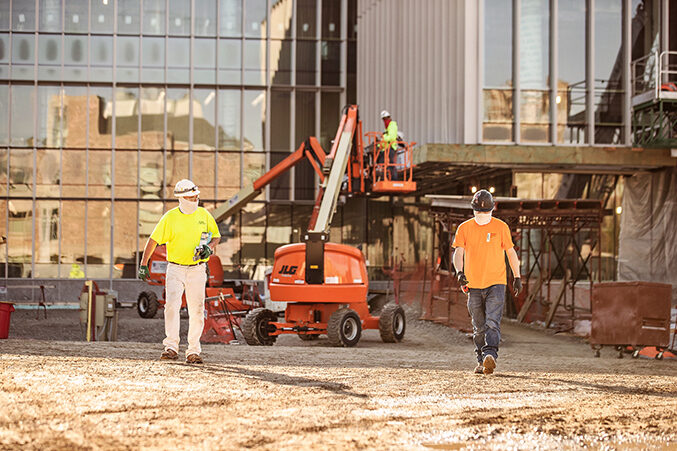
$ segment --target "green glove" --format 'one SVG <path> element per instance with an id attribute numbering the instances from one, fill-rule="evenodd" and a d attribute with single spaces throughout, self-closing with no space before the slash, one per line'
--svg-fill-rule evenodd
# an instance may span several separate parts
<path id="1" fill-rule="evenodd" d="M 138 276 L 139 278 L 145 281 L 145 280 L 149 278 L 149 269 L 147 265 L 142 265 L 139 267 Z"/>
<path id="2" fill-rule="evenodd" d="M 205 259 L 209 258 L 209 256 L 213 254 L 213 252 L 211 248 L 207 245 L 203 245 L 199 255 L 200 260 L 201 259 Z"/>

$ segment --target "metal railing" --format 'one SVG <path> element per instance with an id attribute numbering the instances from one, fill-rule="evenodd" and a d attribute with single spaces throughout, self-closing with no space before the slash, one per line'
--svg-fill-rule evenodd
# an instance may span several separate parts
<path id="1" fill-rule="evenodd" d="M 654 91 L 654 98 L 660 98 L 660 90 L 668 90 L 668 84 L 677 81 L 677 51 L 664 51 L 659 54 L 658 52 L 653 52 L 631 62 L 632 80 L 632 96 L 645 93 L 645 92 Z M 676 62 L 671 64 L 671 59 Z"/>

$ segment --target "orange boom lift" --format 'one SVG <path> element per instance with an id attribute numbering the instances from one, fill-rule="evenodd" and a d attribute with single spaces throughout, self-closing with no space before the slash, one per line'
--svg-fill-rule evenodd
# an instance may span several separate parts
<path id="1" fill-rule="evenodd" d="M 368 280 L 365 258 L 360 250 L 352 246 L 328 242 L 329 230 L 339 194 L 408 193 L 415 191 L 417 185 L 412 179 L 411 155 L 413 143 L 399 143 L 400 153 L 396 161 L 391 163 L 389 145 L 380 150 L 379 134 L 369 134 L 372 141 L 371 152 L 365 152 L 362 137 L 362 127 L 356 104 L 345 107 L 330 153 L 325 154 L 315 137 L 311 137 L 289 156 L 214 212 L 217 223 L 233 214 L 258 195 L 267 184 L 306 157 L 317 173 L 321 182 L 315 204 L 303 242 L 286 245 L 276 249 L 269 288 L 271 301 L 287 303 L 283 321 L 270 309 L 257 308 L 250 311 L 242 322 L 242 330 L 248 345 L 272 345 L 280 334 L 298 334 L 302 340 L 313 340 L 325 333 L 332 345 L 349 347 L 358 344 L 363 329 L 379 329 L 383 342 L 400 342 L 405 334 L 405 316 L 401 306 L 394 304 L 385 305 L 379 317 L 371 315 L 367 304 Z M 393 180 L 393 174 L 397 174 L 403 180 Z"/>

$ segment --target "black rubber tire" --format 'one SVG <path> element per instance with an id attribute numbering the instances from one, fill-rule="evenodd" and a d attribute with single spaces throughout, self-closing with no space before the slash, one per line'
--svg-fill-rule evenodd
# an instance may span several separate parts
<path id="1" fill-rule="evenodd" d="M 354 311 L 346 307 L 338 309 L 330 317 L 327 329 L 327 334 L 329 339 L 329 343 L 333 346 L 353 347 L 358 343 L 361 337 L 362 326 L 360 316 Z"/>
<path id="2" fill-rule="evenodd" d="M 316 334 L 311 334 L 303 333 L 299 333 L 298 335 L 301 340 L 306 341 L 314 341 L 318 339 L 320 335 Z"/>
<path id="3" fill-rule="evenodd" d="M 139 294 L 137 300 L 137 311 L 140 317 L 145 318 L 154 318 L 157 312 L 159 305 L 156 293 L 149 291 L 144 291 Z"/>
<path id="4" fill-rule="evenodd" d="M 269 323 L 277 321 L 277 316 L 270 310 L 263 308 L 256 308 L 247 314 L 242 323 L 242 331 L 247 344 L 253 346 L 271 346 L 275 343 L 277 336 L 270 336 L 268 331 Z"/>
<path id="5" fill-rule="evenodd" d="M 394 343 L 402 341 L 406 328 L 406 318 L 403 309 L 398 304 L 387 304 L 383 309 L 379 318 L 379 330 L 382 341 L 388 343 Z"/>

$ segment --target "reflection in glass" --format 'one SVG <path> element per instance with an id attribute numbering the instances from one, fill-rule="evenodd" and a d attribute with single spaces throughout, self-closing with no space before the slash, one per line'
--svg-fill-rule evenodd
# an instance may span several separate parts
<path id="1" fill-rule="evenodd" d="M 218 90 L 218 148 L 225 150 L 240 150 L 240 102 L 241 90 Z M 237 177 L 239 184 L 239 175 Z M 239 174 L 239 169 L 236 173 Z"/>
<path id="2" fill-rule="evenodd" d="M 340 86 L 340 74 L 341 66 L 340 62 L 341 46 L 340 42 L 324 41 L 321 44 L 321 69 L 322 73 L 321 82 L 322 85 L 327 85 Z"/>
<path id="3" fill-rule="evenodd" d="M 248 37 L 266 39 L 266 11 L 267 9 L 266 0 L 247 0 L 244 2 L 245 8 L 245 23 L 245 36 Z"/>
<path id="4" fill-rule="evenodd" d="M 58 274 L 59 266 L 53 263 L 58 263 L 59 255 L 59 241 L 60 229 L 59 225 L 60 209 L 60 202 L 57 200 L 38 200 L 35 206 L 36 219 L 35 224 L 35 273 L 32 277 L 49 278 L 58 278 Z"/>
<path id="5" fill-rule="evenodd" d="M 137 175 L 137 151 L 115 150 L 115 188 L 114 192 L 116 200 L 120 198 L 137 198 L 137 185 L 139 178 Z"/>
<path id="6" fill-rule="evenodd" d="M 119 36 L 117 39 L 117 56 L 116 65 L 117 63 L 116 73 L 117 81 L 122 82 L 138 82 L 139 76 L 138 66 L 139 66 L 139 37 L 131 37 Z"/>
<path id="7" fill-rule="evenodd" d="M 9 26 L 10 22 L 9 18 L 10 14 L 10 7 L 9 2 L 0 2 L 0 30 L 9 30 Z M 5 254 L 0 251 L 0 258 Z M 3 273 L 0 267 L 0 277 Z M 0 216 L 1 218 L 5 216 Z"/>
<path id="8" fill-rule="evenodd" d="M 33 212 L 33 203 L 30 199 L 26 200 L 13 199 L 8 201 L 8 220 L 7 241 L 6 245 L 8 254 L 9 277 L 30 277 L 32 269 L 31 265 L 33 250 L 32 228 Z"/>
<path id="9" fill-rule="evenodd" d="M 87 76 L 87 38 L 83 36 L 70 36 L 68 35 L 64 37 L 64 80 L 69 81 L 73 81 L 86 80 Z"/>
<path id="10" fill-rule="evenodd" d="M 137 0 L 117 0 L 118 16 L 118 33 L 138 34 L 140 30 L 139 22 L 140 16 L 140 2 Z"/>
<path id="11" fill-rule="evenodd" d="M 113 278 L 135 279 L 136 275 L 137 234 L 137 202 L 129 202 L 116 200 L 113 205 L 114 212 L 113 263 Z M 140 243 L 141 247 L 146 243 Z"/>
<path id="12" fill-rule="evenodd" d="M 14 64 L 12 71 L 12 78 L 17 79 L 26 79 L 30 80 L 34 79 L 34 62 L 35 40 L 35 35 L 13 35 L 12 63 Z"/>
<path id="13" fill-rule="evenodd" d="M 2 34 L 0 37 L 0 64 L 7 64 L 9 61 L 9 34 Z"/>
<path id="14" fill-rule="evenodd" d="M 316 85 L 316 51 L 317 41 L 297 41 L 296 46 L 296 85 Z"/>
<path id="15" fill-rule="evenodd" d="M 215 130 L 216 119 L 215 115 L 216 109 L 216 91 L 212 89 L 194 89 L 193 92 L 193 150 L 214 150 L 216 147 L 216 128 Z"/>
<path id="16" fill-rule="evenodd" d="M 244 84 L 257 85 L 265 85 L 266 83 L 265 73 L 266 49 L 266 40 L 244 40 Z"/>
<path id="17" fill-rule="evenodd" d="M 80 272 L 85 270 L 84 264 L 85 246 L 85 232 L 86 228 L 85 217 L 85 201 L 69 201 L 65 200 L 61 202 L 61 216 L 60 229 L 61 251 L 60 258 L 61 264 L 60 273 L 61 277 L 67 277 L 72 278 L 77 276 Z"/>
<path id="18" fill-rule="evenodd" d="M 271 13 L 270 17 L 271 29 L 271 39 L 287 39 L 291 38 L 291 28 L 293 9 L 293 0 L 271 0 Z"/>
<path id="19" fill-rule="evenodd" d="M 87 145 L 87 116 L 88 106 L 87 87 L 64 86 L 63 90 L 62 123 L 62 135 L 64 147 L 79 148 L 85 148 Z"/>
<path id="20" fill-rule="evenodd" d="M 9 86 L 0 83 L 0 146 L 6 146 L 9 142 L 9 126 L 8 122 L 9 116 L 8 114 L 9 110 Z M 0 171 L 2 171 L 1 167 Z"/>
<path id="21" fill-rule="evenodd" d="M 64 149 L 61 154 L 62 162 L 62 193 L 63 197 L 84 197 L 86 193 L 86 171 L 87 156 L 86 151 L 82 150 Z"/>
<path id="22" fill-rule="evenodd" d="M 266 101 L 265 90 L 245 90 L 243 101 L 243 122 L 244 144 L 244 150 L 247 151 L 253 150 L 262 151 L 265 140 Z"/>
<path id="23" fill-rule="evenodd" d="M 525 142 L 545 142 L 549 141 L 549 76 L 549 0 L 523 0 L 521 5 L 520 42 L 520 81 L 522 89 L 520 103 L 520 132 L 521 140 Z"/>
<path id="24" fill-rule="evenodd" d="M 138 144 L 139 136 L 138 132 L 139 128 L 139 118 L 138 113 L 139 109 L 138 88 L 117 88 L 115 97 L 116 101 L 115 108 L 115 145 L 116 149 L 134 149 L 138 148 Z"/>
<path id="25" fill-rule="evenodd" d="M 76 33 L 86 33 L 88 29 L 89 13 L 89 5 L 85 2 L 65 2 L 65 18 L 64 29 L 68 34 L 69 32 Z"/>
<path id="26" fill-rule="evenodd" d="M 340 39 L 341 33 L 341 0 L 324 0 L 322 3 L 322 39 Z"/>
<path id="27" fill-rule="evenodd" d="M 289 244 L 292 236 L 292 219 L 291 206 L 287 205 L 278 205 L 268 204 L 267 212 L 268 214 L 266 232 L 266 248 L 265 257 L 266 265 L 272 265 L 275 250 L 279 247 L 283 245 Z"/>
<path id="28" fill-rule="evenodd" d="M 34 31 L 35 29 L 36 21 L 35 2 L 31 1 L 14 1 L 12 4 L 12 29 L 15 31 Z"/>
<path id="29" fill-rule="evenodd" d="M 291 75 L 292 69 L 291 65 L 292 51 L 292 41 L 290 40 L 285 41 L 271 40 L 269 49 L 270 55 L 270 80 L 271 84 L 283 84 L 287 85 L 291 83 Z"/>
<path id="30" fill-rule="evenodd" d="M 194 41 L 194 51 L 193 55 L 194 69 L 194 83 L 209 84 L 215 84 L 216 74 L 215 70 L 216 66 L 216 41 L 213 39 L 202 39 L 196 38 Z"/>
<path id="31" fill-rule="evenodd" d="M 215 199 L 215 178 L 216 156 L 214 152 L 195 151 L 197 152 L 193 152 L 193 181 L 199 186 L 200 194 L 200 198 L 205 200 L 207 199 Z"/>
<path id="32" fill-rule="evenodd" d="M 165 35 L 165 17 L 166 7 L 165 0 L 143 0 L 143 35 Z"/>
<path id="33" fill-rule="evenodd" d="M 167 75 L 167 82 L 174 83 L 189 83 L 190 45 L 190 38 L 169 38 L 167 43 L 169 52 L 168 50 L 167 64 L 168 68 Z"/>
<path id="34" fill-rule="evenodd" d="M 10 113 L 12 126 L 10 132 L 11 136 L 10 145 L 15 146 L 32 146 L 35 144 L 34 137 L 34 108 L 35 94 L 33 86 L 13 85 L 11 88 L 11 106 Z"/>
<path id="35" fill-rule="evenodd" d="M 218 52 L 218 80 L 219 84 L 241 84 L 241 70 L 242 64 L 241 55 L 242 41 L 240 40 L 228 39 L 221 39 L 218 44 L 219 48 Z"/>
<path id="36" fill-rule="evenodd" d="M 90 17 L 92 33 L 113 33 L 114 13 L 114 2 L 110 1 L 106 2 L 98 1 L 91 1 Z"/>
<path id="37" fill-rule="evenodd" d="M 512 3 L 501 0 L 485 0 L 484 15 L 484 77 L 483 106 L 483 141 L 509 141 L 513 139 L 512 126 L 513 117 L 512 110 L 512 58 L 505 55 L 512 55 Z"/>
<path id="38" fill-rule="evenodd" d="M 289 155 L 291 148 L 290 140 L 291 138 L 291 128 L 290 124 L 291 110 L 291 91 L 274 91 L 271 91 L 271 122 L 270 131 L 271 135 L 270 144 L 271 149 L 270 160 L 270 167 L 273 167 Z M 290 172 L 285 172 L 270 184 L 270 199 L 290 199 Z"/>
<path id="39" fill-rule="evenodd" d="M 142 48 L 143 56 L 141 62 L 142 66 L 141 73 L 141 81 L 145 83 L 159 83 L 164 81 L 165 73 L 164 69 L 165 61 L 165 39 L 153 37 L 142 37 Z"/>
<path id="40" fill-rule="evenodd" d="M 110 226 L 111 216 L 111 201 L 95 201 L 89 200 L 86 205 L 87 211 L 87 234 L 86 241 L 87 245 L 86 264 L 86 273 L 88 278 L 108 278 L 110 275 L 110 250 L 111 230 Z"/>
<path id="41" fill-rule="evenodd" d="M 61 35 L 43 35 L 39 35 L 38 46 L 38 78 L 44 80 L 61 80 Z"/>
<path id="42" fill-rule="evenodd" d="M 240 187 L 240 162 L 241 154 L 238 152 L 218 152 L 218 169 L 217 186 L 218 192 L 215 196 L 219 199 L 229 199 L 239 191 Z"/>
<path id="43" fill-rule="evenodd" d="M 167 154 L 167 161 L 165 169 L 165 174 L 166 190 L 163 198 L 170 200 L 170 204 L 168 204 L 167 209 L 177 206 L 176 199 L 173 194 L 173 188 L 178 181 L 182 179 L 189 178 L 189 152 L 173 152 Z"/>
<path id="44" fill-rule="evenodd" d="M 301 241 L 302 234 L 308 230 L 309 221 L 312 214 L 313 206 L 311 205 L 303 205 L 293 204 L 292 237 L 291 242 L 293 243 Z"/>
<path id="45" fill-rule="evenodd" d="M 112 124 L 113 106 L 112 102 L 113 98 L 112 88 L 106 87 L 98 87 L 90 86 L 87 102 L 89 115 L 88 144 L 90 148 L 97 148 L 110 149 L 112 144 L 111 140 L 112 136 Z"/>
<path id="46" fill-rule="evenodd" d="M 316 26 L 317 16 L 317 3 L 313 0 L 297 0 L 297 38 L 301 39 L 316 38 L 317 36 Z"/>
<path id="47" fill-rule="evenodd" d="M 190 35 L 190 29 L 191 18 L 190 7 L 190 0 L 169 0 L 169 7 L 168 11 L 169 15 L 169 24 L 168 33 L 171 35 Z"/>
<path id="48" fill-rule="evenodd" d="M 585 67 L 586 31 L 586 0 L 560 0 L 558 4 L 558 95 L 558 114 L 557 139 L 559 143 L 582 144 L 586 142 L 585 134 L 586 122 L 586 71 Z"/>
<path id="49" fill-rule="evenodd" d="M 331 140 L 333 140 L 336 134 L 337 126 L 340 116 L 340 94 L 337 92 L 322 92 L 321 95 L 320 131 L 319 140 L 321 145 L 325 152 L 329 152 L 331 148 Z"/>
<path id="50" fill-rule="evenodd" d="M 38 86 L 38 121 L 37 138 L 36 147 L 59 147 L 63 146 L 63 126 L 62 122 L 63 118 L 62 111 L 62 91 L 60 87 L 52 86 Z"/>
<path id="51" fill-rule="evenodd" d="M 9 192 L 10 196 L 18 196 L 31 197 L 33 186 L 33 149 L 11 148 L 9 158 Z"/>
<path id="52" fill-rule="evenodd" d="M 166 148 L 170 150 L 188 150 L 189 146 L 189 113 L 190 103 L 189 94 L 187 89 L 167 89 L 166 95 L 167 95 L 166 107 L 167 111 L 167 128 L 166 135 L 167 139 Z M 178 178 L 174 183 L 178 182 Z"/>
<path id="53" fill-rule="evenodd" d="M 112 150 L 90 150 L 88 153 L 88 197 L 93 198 L 110 198 L 111 194 L 111 168 Z"/>
<path id="54" fill-rule="evenodd" d="M 52 149 L 39 149 L 36 153 L 36 195 L 39 197 L 60 197 L 61 163 L 61 154 L 60 150 Z"/>
<path id="55" fill-rule="evenodd" d="M 148 238 L 151 234 L 155 226 L 160 219 L 164 212 L 163 203 L 161 202 L 139 202 L 139 240 L 140 246 L 144 246 Z"/>
<path id="56" fill-rule="evenodd" d="M 220 0 L 220 35 L 228 37 L 238 37 L 242 36 L 242 0 Z"/>
<path id="57" fill-rule="evenodd" d="M 89 78 L 101 81 L 112 81 L 113 44 L 113 38 L 110 36 L 90 36 L 90 63 L 91 65 Z"/>
<path id="58" fill-rule="evenodd" d="M 39 29 L 42 32 L 61 32 L 62 28 L 61 24 L 62 14 L 60 1 L 48 0 L 40 0 L 39 3 L 40 20 Z M 13 3 L 17 3 L 15 0 Z"/>
<path id="59" fill-rule="evenodd" d="M 142 199 L 161 199 L 162 195 L 162 187 L 164 171 L 163 164 L 163 153 L 159 151 L 142 151 L 140 157 L 139 182 L 140 194 Z"/>
<path id="60" fill-rule="evenodd" d="M 523 89 L 521 92 L 520 110 L 521 122 L 521 138 L 523 142 L 545 142 L 549 141 L 549 132 L 550 128 L 549 121 L 549 91 L 545 90 L 529 90 Z"/>
<path id="61" fill-rule="evenodd" d="M 160 149 L 164 147 L 164 122 L 165 100 L 165 92 L 163 88 L 141 88 L 141 149 Z"/>
<path id="62" fill-rule="evenodd" d="M 316 92 L 311 92 L 297 91 L 296 96 L 295 135 L 295 142 L 300 143 L 309 137 L 318 135 L 315 128 L 315 100 Z M 300 200 L 313 200 L 315 196 L 315 173 L 308 161 L 295 167 L 294 190 L 295 188 L 295 199 Z"/>
<path id="63" fill-rule="evenodd" d="M 194 3 L 195 13 L 195 21 L 194 28 L 196 36 L 216 36 L 216 0 L 201 0 Z"/>
<path id="64" fill-rule="evenodd" d="M 596 0 L 595 5 L 595 63 L 595 137 L 594 141 L 598 144 L 620 144 L 623 140 L 623 100 L 624 96 L 623 83 L 622 20 L 622 7 L 621 2 L 610 0 Z"/>

